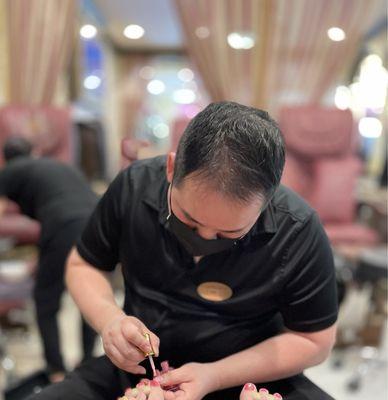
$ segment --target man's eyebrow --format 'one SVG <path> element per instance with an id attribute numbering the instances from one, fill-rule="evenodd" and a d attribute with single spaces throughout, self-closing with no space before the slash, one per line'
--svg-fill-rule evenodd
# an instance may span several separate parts
<path id="1" fill-rule="evenodd" d="M 195 223 L 201 226 L 205 226 L 202 223 L 196 220 L 186 211 L 178 204 L 179 207 L 186 218 Z M 232 230 L 218 230 L 219 232 L 226 233 L 235 233 L 243 231 L 246 227 L 243 227 L 243 228 Z"/>

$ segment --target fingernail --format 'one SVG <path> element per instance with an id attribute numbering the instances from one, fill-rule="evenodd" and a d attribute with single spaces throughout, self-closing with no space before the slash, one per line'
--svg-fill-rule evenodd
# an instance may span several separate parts
<path id="1" fill-rule="evenodd" d="M 254 391 L 256 390 L 256 386 L 252 383 L 246 383 L 244 386 L 244 390 L 249 390 Z"/>
<path id="2" fill-rule="evenodd" d="M 146 384 L 144 385 L 148 385 L 150 382 L 150 380 L 145 378 L 142 378 L 140 381 L 140 382 Z"/>
<path id="3" fill-rule="evenodd" d="M 260 388 L 259 391 L 259 393 L 268 394 L 269 394 L 269 391 L 265 388 Z"/>
<path id="4" fill-rule="evenodd" d="M 160 383 L 155 379 L 153 380 L 151 380 L 150 385 L 154 387 L 159 387 L 160 385 Z"/>
<path id="5" fill-rule="evenodd" d="M 169 371 L 169 362 L 167 361 L 162 361 L 160 364 L 163 372 L 165 372 Z"/>
<path id="6" fill-rule="evenodd" d="M 273 395 L 274 399 L 278 400 L 282 400 L 283 399 L 281 395 L 278 393 L 274 393 Z"/>
<path id="7" fill-rule="evenodd" d="M 159 383 L 161 383 L 165 380 L 164 379 L 161 375 L 159 376 L 157 376 L 153 379 Z"/>

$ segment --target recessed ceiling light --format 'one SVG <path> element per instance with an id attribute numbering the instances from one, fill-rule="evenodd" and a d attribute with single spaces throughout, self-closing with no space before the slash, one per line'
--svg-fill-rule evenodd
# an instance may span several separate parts
<path id="1" fill-rule="evenodd" d="M 205 26 L 201 26 L 197 28 L 196 27 L 195 33 L 198 38 L 203 39 L 207 39 L 205 38 L 209 37 L 210 33 L 209 29 Z"/>
<path id="2" fill-rule="evenodd" d="M 188 89 L 180 89 L 175 91 L 174 90 L 173 97 L 174 102 L 181 104 L 190 104 L 194 102 L 196 98 L 195 94 L 192 90 Z"/>
<path id="3" fill-rule="evenodd" d="M 327 34 L 330 39 L 334 41 L 341 41 L 345 39 L 346 37 L 345 33 L 341 28 L 335 27 L 331 27 L 333 28 L 328 29 Z"/>
<path id="4" fill-rule="evenodd" d="M 80 33 L 81 37 L 85 38 L 86 39 L 90 39 L 96 36 L 97 32 L 97 28 L 94 25 L 88 24 L 81 26 Z"/>
<path id="5" fill-rule="evenodd" d="M 349 108 L 351 104 L 352 96 L 351 92 L 349 88 L 345 86 L 338 86 L 336 89 L 334 101 L 337 108 L 343 110 L 345 110 Z"/>
<path id="6" fill-rule="evenodd" d="M 140 26 L 135 24 L 131 24 L 126 27 L 123 32 L 124 36 L 125 36 L 130 39 L 139 39 L 143 36 L 145 32 L 144 28 Z"/>
<path id="7" fill-rule="evenodd" d="M 155 95 L 158 95 L 164 92 L 165 90 L 165 84 L 160 80 L 153 80 L 148 83 L 147 88 L 148 92 Z"/>
<path id="8" fill-rule="evenodd" d="M 83 84 L 86 89 L 93 90 L 98 88 L 101 84 L 101 80 L 98 76 L 94 75 L 88 75 L 84 80 Z"/>
<path id="9" fill-rule="evenodd" d="M 163 139 L 168 137 L 169 135 L 169 126 L 164 123 L 159 123 L 153 128 L 153 132 L 154 136 L 160 139 Z"/>
<path id="10" fill-rule="evenodd" d="M 149 66 L 143 66 L 139 72 L 139 76 L 144 79 L 149 80 L 153 78 L 155 74 L 155 70 L 153 67 Z"/>
<path id="11" fill-rule="evenodd" d="M 230 47 L 241 50 L 241 49 L 248 50 L 246 49 L 251 49 L 255 44 L 255 40 L 253 34 L 248 33 L 244 33 L 232 32 L 227 37 L 227 41 Z"/>
<path id="12" fill-rule="evenodd" d="M 381 136 L 382 130 L 382 124 L 380 120 L 376 118 L 372 117 L 364 117 L 360 119 L 358 127 L 359 127 L 359 131 L 362 136 L 368 138 L 377 138 Z"/>
<path id="13" fill-rule="evenodd" d="M 181 81 L 185 82 L 189 82 L 193 80 L 194 76 L 194 74 L 192 70 L 188 68 L 184 68 L 178 71 L 178 77 Z"/>

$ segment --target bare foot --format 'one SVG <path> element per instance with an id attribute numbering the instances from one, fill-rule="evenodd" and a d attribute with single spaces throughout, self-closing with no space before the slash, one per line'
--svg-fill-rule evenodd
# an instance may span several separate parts
<path id="1" fill-rule="evenodd" d="M 136 387 L 137 388 L 129 388 L 125 391 L 125 395 L 117 400 L 164 400 L 164 395 L 163 391 L 158 382 L 154 380 L 150 381 L 147 379 L 142 379 Z"/>
<path id="2" fill-rule="evenodd" d="M 282 400 L 282 396 L 281 395 L 277 393 L 273 394 L 274 395 L 269 394 L 268 390 L 264 388 L 260 388 L 258 392 L 256 386 L 252 383 L 248 383 L 246 384 L 245 384 L 240 394 L 240 400 Z"/>

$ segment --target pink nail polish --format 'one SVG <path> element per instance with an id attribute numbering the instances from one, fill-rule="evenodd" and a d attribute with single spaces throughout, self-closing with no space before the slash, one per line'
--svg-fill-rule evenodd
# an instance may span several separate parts
<path id="1" fill-rule="evenodd" d="M 268 394 L 269 394 L 269 391 L 268 390 L 264 388 L 260 388 L 259 391 L 259 393 Z"/>
<path id="2" fill-rule="evenodd" d="M 252 383 L 246 383 L 244 386 L 244 390 L 249 390 L 254 391 L 256 390 L 256 386 Z"/>
<path id="3" fill-rule="evenodd" d="M 151 380 L 150 385 L 154 387 L 160 387 L 160 383 L 155 379 L 153 380 Z"/>
<path id="4" fill-rule="evenodd" d="M 274 393 L 273 396 L 275 400 L 282 400 L 283 399 L 281 395 L 278 393 Z"/>
<path id="5" fill-rule="evenodd" d="M 167 361 L 162 361 L 160 364 L 163 372 L 168 372 L 169 370 L 169 362 Z"/>

